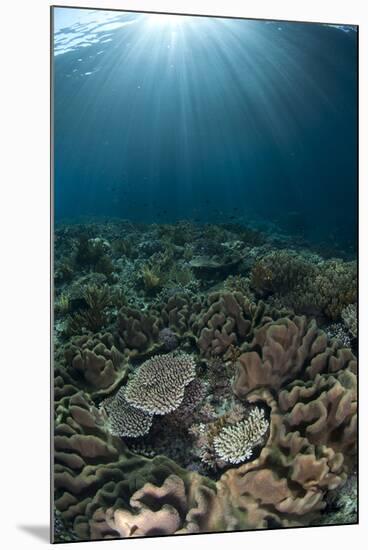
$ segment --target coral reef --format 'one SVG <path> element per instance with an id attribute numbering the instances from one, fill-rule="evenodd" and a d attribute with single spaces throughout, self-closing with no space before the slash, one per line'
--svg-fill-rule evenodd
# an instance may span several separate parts
<path id="1" fill-rule="evenodd" d="M 349 331 L 349 332 L 353 338 L 357 338 L 358 329 L 357 306 L 356 304 L 350 304 L 344 308 L 341 313 L 341 316 L 343 320 L 345 325 Z"/>
<path id="2" fill-rule="evenodd" d="M 70 342 L 65 347 L 64 356 L 69 374 L 76 380 L 82 378 L 86 384 L 86 388 L 101 389 L 108 388 L 126 377 L 126 366 L 123 362 L 123 356 L 119 350 L 115 347 L 113 335 L 109 333 L 103 334 L 86 335 L 78 337 L 73 337 Z"/>
<path id="3" fill-rule="evenodd" d="M 356 522 L 357 384 L 357 307 L 356 262 L 350 258 L 321 257 L 312 246 L 296 245 L 286 236 L 263 233 L 240 224 L 201 224 L 190 222 L 145 225 L 119 221 L 102 224 L 63 225 L 55 230 L 54 471 L 55 537 L 58 542 L 312 525 Z"/>
<path id="4" fill-rule="evenodd" d="M 110 397 L 103 401 L 101 405 L 102 409 L 106 411 L 108 419 L 106 423 L 106 427 L 111 434 L 122 437 L 132 437 L 134 438 L 142 436 L 148 433 L 151 427 L 153 414 L 144 411 L 130 404 L 127 400 L 125 395 L 126 391 L 126 387 L 122 387 L 114 397 Z"/>
<path id="5" fill-rule="evenodd" d="M 246 460 L 250 459 L 253 454 L 253 448 L 261 444 L 264 437 L 268 429 L 269 424 L 264 415 L 264 410 L 256 407 L 249 412 L 248 418 L 233 426 L 224 427 L 214 439 L 213 445 L 218 458 L 223 461 L 232 464 L 238 464 Z"/>
<path id="6" fill-rule="evenodd" d="M 333 259 L 322 262 L 316 257 L 311 261 L 306 257 L 293 251 L 279 250 L 267 254 L 255 262 L 251 271 L 251 287 L 262 296 L 272 294 L 285 305 L 294 309 L 296 313 L 300 313 L 317 316 L 323 316 L 329 320 L 335 321 L 341 319 L 343 309 L 357 301 L 357 294 L 356 282 L 357 276 L 357 267 L 356 262 L 345 262 Z"/>
<path id="7" fill-rule="evenodd" d="M 172 354 L 155 356 L 142 364 L 132 378 L 128 382 L 125 394 L 126 401 L 145 412 L 152 414 L 164 415 L 177 409 L 183 400 L 185 387 L 195 378 L 195 363 L 192 357 L 187 354 L 179 353 L 181 354 Z"/>

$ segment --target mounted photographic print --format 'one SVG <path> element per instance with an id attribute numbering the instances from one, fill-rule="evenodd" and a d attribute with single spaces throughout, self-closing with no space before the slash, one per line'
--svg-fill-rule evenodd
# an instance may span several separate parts
<path id="1" fill-rule="evenodd" d="M 54 7 L 52 15 L 53 343 L 52 517 L 54 542 L 64 542 L 332 525 L 357 523 L 357 131 L 358 27 L 349 25 Z"/>

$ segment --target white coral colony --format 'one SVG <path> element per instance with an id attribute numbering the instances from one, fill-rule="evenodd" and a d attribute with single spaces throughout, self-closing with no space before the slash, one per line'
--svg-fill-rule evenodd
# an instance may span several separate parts
<path id="1" fill-rule="evenodd" d="M 264 410 L 256 407 L 250 411 L 248 418 L 233 426 L 224 427 L 214 439 L 214 449 L 219 459 L 231 464 L 238 464 L 250 459 L 253 453 L 253 449 L 262 442 L 265 435 L 269 427 L 269 423 L 264 415 Z"/>
<path id="2" fill-rule="evenodd" d="M 105 400 L 102 405 L 108 417 L 107 428 L 111 434 L 123 437 L 139 437 L 147 434 L 151 428 L 153 415 L 164 415 L 175 410 L 182 404 L 186 387 L 195 377 L 195 362 L 191 356 L 183 353 L 179 354 L 157 355 L 146 361 L 141 365 L 127 385 L 121 388 L 114 397 Z"/>

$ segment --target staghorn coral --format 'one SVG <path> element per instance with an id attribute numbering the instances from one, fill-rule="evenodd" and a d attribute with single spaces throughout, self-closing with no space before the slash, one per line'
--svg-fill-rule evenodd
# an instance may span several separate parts
<path id="1" fill-rule="evenodd" d="M 195 378 L 195 363 L 192 357 L 183 353 L 166 355 L 158 355 L 143 363 L 133 377 L 128 383 L 126 389 L 125 397 L 128 402 L 143 411 L 153 414 L 163 415 L 173 411 L 179 407 L 183 400 L 185 387 Z"/>
<path id="2" fill-rule="evenodd" d="M 215 451 L 219 459 L 227 463 L 234 464 L 238 464 L 250 459 L 253 454 L 253 448 L 261 444 L 268 429 L 269 424 L 264 415 L 264 410 L 256 407 L 249 412 L 248 417 L 234 426 L 225 426 L 214 439 L 213 443 Z"/>

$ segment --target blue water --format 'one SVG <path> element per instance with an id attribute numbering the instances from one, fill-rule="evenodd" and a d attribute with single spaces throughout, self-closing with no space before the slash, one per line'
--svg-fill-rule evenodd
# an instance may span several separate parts
<path id="1" fill-rule="evenodd" d="M 190 219 L 198 222 L 271 224 L 290 233 L 299 233 L 311 240 L 354 244 L 356 237 L 357 166 L 357 33 L 355 27 L 182 16 L 171 16 L 56 8 L 54 12 L 54 147 L 55 221 L 77 221 L 84 218 L 121 218 L 150 223 Z"/>

